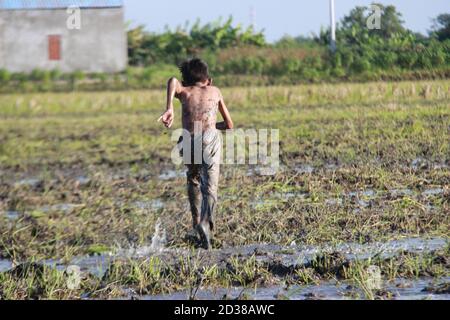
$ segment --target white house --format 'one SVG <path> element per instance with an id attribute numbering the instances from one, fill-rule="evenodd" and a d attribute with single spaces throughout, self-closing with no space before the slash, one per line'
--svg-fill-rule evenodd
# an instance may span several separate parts
<path id="1" fill-rule="evenodd" d="M 122 0 L 80 0 L 76 1 L 66 0 L 39 0 L 35 1 L 27 0 L 0 0 L 0 69 L 5 69 L 12 72 L 29 72 L 35 69 L 44 70 L 50 70 L 57 69 L 63 72 L 83 71 L 88 72 L 103 72 L 112 73 L 124 70 L 127 65 L 127 41 L 124 20 L 124 8 Z"/>

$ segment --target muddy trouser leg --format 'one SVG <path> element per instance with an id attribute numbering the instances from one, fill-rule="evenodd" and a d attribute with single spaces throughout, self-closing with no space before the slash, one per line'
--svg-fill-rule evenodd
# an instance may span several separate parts
<path id="1" fill-rule="evenodd" d="M 201 222 L 208 222 L 212 231 L 214 227 L 213 219 L 216 208 L 218 195 L 218 187 L 220 171 L 221 149 L 221 141 L 218 132 L 215 132 L 212 138 L 209 138 L 205 141 L 203 146 L 204 152 L 203 162 L 201 170 L 201 189 L 203 200 L 202 198 L 201 215 Z"/>
<path id="2" fill-rule="evenodd" d="M 201 172 L 202 166 L 197 164 L 190 164 L 186 165 L 188 170 L 187 173 L 187 182 L 188 196 L 193 220 L 193 224 L 194 230 L 199 223 L 200 223 L 201 213 L 202 197 L 200 185 L 201 185 Z"/>

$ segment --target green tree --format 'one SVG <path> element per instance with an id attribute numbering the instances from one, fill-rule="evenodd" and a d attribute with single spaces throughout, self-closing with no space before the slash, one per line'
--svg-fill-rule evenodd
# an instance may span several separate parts
<path id="1" fill-rule="evenodd" d="M 141 25 L 137 27 L 132 29 L 127 32 L 128 48 L 129 62 L 131 65 L 140 65 L 144 63 L 146 53 L 142 45 L 145 37 L 144 32 L 145 26 Z"/>
<path id="2" fill-rule="evenodd" d="M 234 26 L 231 17 L 223 23 L 221 20 L 203 25 L 198 21 L 191 27 L 187 24 L 183 27 L 179 27 L 172 31 L 167 28 L 163 34 L 157 34 L 145 32 L 143 25 L 128 31 L 128 48 L 130 65 L 150 65 L 156 63 L 178 63 L 190 56 L 197 56 L 204 51 L 210 51 L 215 52 L 220 49 L 243 46 L 255 46 L 259 47 L 267 45 L 263 32 L 257 32 L 251 27 L 244 29 L 240 25 Z"/>
<path id="3" fill-rule="evenodd" d="M 0 83 L 5 84 L 9 81 L 10 81 L 11 77 L 11 75 L 8 71 L 4 69 L 0 69 Z"/>
<path id="4" fill-rule="evenodd" d="M 358 6 L 352 10 L 349 14 L 342 19 L 341 25 L 338 31 L 339 34 L 351 42 L 356 39 L 359 40 L 365 39 L 370 36 L 377 36 L 387 40 L 397 34 L 404 34 L 408 32 L 404 27 L 401 13 L 397 11 L 396 7 L 391 5 L 387 6 L 381 4 L 375 3 L 373 5 L 380 9 L 380 29 L 368 29 L 367 22 L 369 17 L 377 13 L 370 7 Z"/>
<path id="5" fill-rule="evenodd" d="M 435 18 L 434 21 L 433 31 L 431 32 L 431 36 L 435 36 L 438 40 L 443 41 L 449 39 L 450 39 L 450 14 L 441 14 Z"/>

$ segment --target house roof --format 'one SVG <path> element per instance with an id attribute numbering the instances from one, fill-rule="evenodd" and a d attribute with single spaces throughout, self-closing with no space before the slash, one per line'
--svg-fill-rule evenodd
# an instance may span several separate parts
<path id="1" fill-rule="evenodd" d="M 0 10 L 10 10 L 33 9 L 63 9 L 72 6 L 83 8 L 98 8 L 123 7 L 123 0 L 0 0 Z"/>

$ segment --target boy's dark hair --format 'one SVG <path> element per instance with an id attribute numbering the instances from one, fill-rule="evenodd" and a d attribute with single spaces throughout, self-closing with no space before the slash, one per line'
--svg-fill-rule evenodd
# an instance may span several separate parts
<path id="1" fill-rule="evenodd" d="M 179 68 L 182 75 L 182 81 L 184 86 L 192 86 L 199 82 L 204 82 L 209 80 L 208 66 L 205 62 L 198 58 L 194 58 L 186 61 L 181 64 Z"/>

